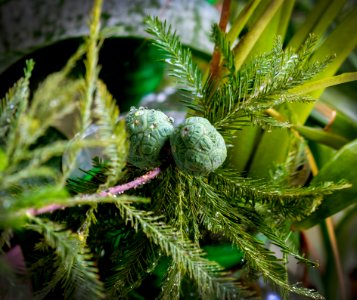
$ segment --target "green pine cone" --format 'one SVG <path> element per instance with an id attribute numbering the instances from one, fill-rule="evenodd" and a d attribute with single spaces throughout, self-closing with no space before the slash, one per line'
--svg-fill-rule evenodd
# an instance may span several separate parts
<path id="1" fill-rule="evenodd" d="M 223 164 L 227 155 L 227 151 L 224 139 L 221 135 L 211 124 L 207 119 L 199 117 L 192 117 L 185 120 L 185 122 L 175 129 L 174 133 L 171 135 L 170 140 L 172 155 L 178 167 L 185 172 L 192 175 L 206 175 L 214 171 Z"/>
<path id="2" fill-rule="evenodd" d="M 160 165 L 162 160 L 161 153 L 162 148 L 174 130 L 172 119 L 165 115 L 163 112 L 151 109 L 146 109 L 142 107 L 138 109 L 132 107 L 126 118 L 126 125 L 130 140 L 130 146 L 128 158 L 128 162 L 141 169 L 146 169 L 156 167 Z"/>

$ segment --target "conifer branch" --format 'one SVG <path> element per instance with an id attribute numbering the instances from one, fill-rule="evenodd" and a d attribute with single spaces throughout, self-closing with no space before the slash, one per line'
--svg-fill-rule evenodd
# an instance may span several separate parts
<path id="1" fill-rule="evenodd" d="M 10 188 L 23 180 L 25 180 L 25 181 L 31 177 L 35 179 L 36 178 L 44 177 L 48 179 L 49 180 L 56 180 L 58 177 L 58 173 L 52 168 L 46 166 L 42 166 L 35 169 L 25 168 L 16 173 L 16 172 L 8 174 L 9 175 L 5 178 L 1 178 L 0 181 L 2 188 L 6 189 Z"/>
<path id="2" fill-rule="evenodd" d="M 22 131 L 21 136 L 24 138 L 21 140 L 22 146 L 25 149 L 35 142 L 40 137 L 44 135 L 47 129 L 51 126 L 56 126 L 63 117 L 73 112 L 77 106 L 76 98 L 79 96 L 79 92 L 83 82 L 81 79 L 73 80 L 66 78 L 64 72 L 61 71 L 47 76 L 34 93 L 29 109 L 22 123 L 21 129 Z"/>
<path id="3" fill-rule="evenodd" d="M 312 97 L 289 92 L 295 89 L 311 79 L 325 68 L 332 59 L 332 57 L 326 57 L 324 60 L 310 63 L 309 58 L 313 52 L 317 40 L 315 36 L 310 36 L 301 50 L 295 53 L 292 49 L 282 50 L 282 43 L 278 37 L 271 52 L 256 57 L 235 74 L 230 74 L 230 79 L 219 87 L 213 96 L 207 99 L 203 105 L 207 108 L 204 116 L 210 120 L 218 129 L 223 130 L 239 129 L 246 124 L 245 120 L 248 116 L 253 124 L 269 127 L 275 126 L 286 127 L 288 124 L 273 119 L 265 113 L 265 110 L 285 103 L 315 101 Z M 226 37 L 216 28 L 214 31 L 214 35 L 227 62 L 227 66 L 233 71 L 233 66 L 229 67 L 234 56 Z"/>
<path id="4" fill-rule="evenodd" d="M 199 245 L 199 241 L 201 236 L 198 219 L 199 217 L 199 213 L 196 205 L 197 195 L 191 192 L 191 190 L 187 189 L 187 184 L 185 176 L 175 168 L 171 167 L 166 169 L 161 181 L 155 190 L 152 196 L 154 207 L 151 209 L 156 212 L 164 212 L 169 225 L 171 225 L 179 229 L 182 235 L 192 240 L 195 244 Z"/>
<path id="5" fill-rule="evenodd" d="M 64 151 L 68 149 L 68 141 L 58 141 L 46 146 L 40 147 L 34 150 L 22 149 L 18 152 L 17 158 L 20 162 L 27 161 L 26 165 L 19 170 L 17 165 L 20 163 L 15 163 L 9 166 L 4 172 L 4 177 L 0 179 L 0 183 L 4 189 L 10 188 L 15 185 L 20 181 L 31 177 L 35 178 L 43 176 L 56 181 L 61 177 L 57 171 L 45 165 L 51 158 L 61 155 Z M 72 149 L 76 150 L 81 149 L 84 147 L 103 146 L 106 141 L 90 140 L 77 140 L 71 143 Z"/>
<path id="6" fill-rule="evenodd" d="M 150 17 L 146 19 L 147 26 L 148 24 L 147 32 L 156 38 L 153 42 L 155 46 L 162 50 L 166 56 L 165 62 L 170 66 L 170 75 L 175 77 L 180 88 L 189 92 L 194 96 L 199 98 L 203 97 L 202 92 L 201 74 L 197 67 L 193 62 L 191 53 L 189 49 L 183 47 L 176 33 L 172 32 L 171 26 L 167 26 L 166 21 L 162 22 L 157 18 Z"/>
<path id="7" fill-rule="evenodd" d="M 129 205 L 118 203 L 117 206 L 123 218 L 137 231 L 141 229 L 151 241 L 159 246 L 165 255 L 171 256 L 177 265 L 190 277 L 195 280 L 202 295 L 215 295 L 224 300 L 229 294 L 238 292 L 234 289 L 232 290 L 226 283 L 228 279 L 221 279 L 216 277 L 223 271 L 217 263 L 203 259 L 203 250 L 184 237 L 179 231 L 161 221 L 162 217 L 153 215 L 151 211 L 143 211 L 135 209 Z"/>
<path id="8" fill-rule="evenodd" d="M 225 62 L 224 66 L 229 70 L 231 75 L 235 74 L 236 72 L 235 66 L 234 63 L 235 60 L 234 55 L 232 50 L 231 52 L 231 46 L 230 42 L 229 42 L 226 34 L 221 30 L 217 24 L 214 24 L 212 28 L 212 38 L 215 43 L 215 44 L 222 56 Z"/>
<path id="9" fill-rule="evenodd" d="M 26 103 L 28 95 L 29 78 L 30 78 L 33 67 L 33 61 L 28 61 L 25 70 L 24 69 L 25 76 L 17 81 L 9 90 L 6 94 L 5 97 L 0 100 L 0 138 L 2 141 L 10 130 L 9 128 L 14 126 L 16 120 L 23 109 L 22 105 Z"/>
<path id="10" fill-rule="evenodd" d="M 92 158 L 92 168 L 88 170 L 81 170 L 84 176 L 68 178 L 66 186 L 69 191 L 74 194 L 95 194 L 98 190 L 98 188 L 106 182 L 107 178 L 106 171 L 107 173 L 106 163 L 108 162 L 102 160 L 98 157 Z"/>
<path id="11" fill-rule="evenodd" d="M 83 130 L 89 127 L 91 120 L 91 112 L 98 75 L 97 64 L 98 64 L 99 46 L 98 42 L 99 38 L 100 28 L 100 21 L 102 4 L 102 0 L 95 0 L 94 7 L 93 7 L 90 25 L 90 32 L 89 36 L 87 40 L 87 57 L 85 63 L 86 70 L 85 79 L 85 93 L 83 101 L 81 104 L 82 106 L 81 113 L 82 111 L 82 122 L 81 126 L 82 130 Z"/>
<path id="12" fill-rule="evenodd" d="M 102 0 L 95 0 L 92 12 L 88 38 L 87 39 L 85 45 L 86 54 L 85 67 L 86 71 L 83 86 L 83 94 L 79 102 L 79 107 L 81 116 L 80 133 L 74 139 L 80 139 L 80 135 L 84 135 L 85 130 L 91 125 L 92 119 L 92 109 L 98 77 L 98 64 L 100 44 L 100 23 L 102 4 Z M 67 151 L 67 163 L 64 167 L 62 184 L 64 184 L 72 171 L 76 166 L 76 161 L 78 150 L 69 147 Z M 71 63 L 74 63 L 83 50 L 79 49 L 72 57 L 69 65 L 66 66 L 64 70 L 66 75 L 70 68 Z"/>
<path id="13" fill-rule="evenodd" d="M 108 296 L 112 298 L 123 298 L 127 297 L 129 293 L 140 286 L 145 277 L 152 273 L 157 265 L 160 258 L 161 258 L 161 254 L 149 241 L 142 232 L 134 233 L 131 231 L 126 231 L 126 237 L 125 235 L 119 244 L 121 250 L 113 248 L 113 262 L 114 266 L 112 269 L 112 274 L 106 281 L 106 287 L 109 289 Z"/>
<path id="14" fill-rule="evenodd" d="M 175 175 L 175 184 L 170 188 L 173 190 L 174 196 L 178 198 L 178 206 L 176 203 L 172 203 L 172 195 L 168 200 L 167 206 L 173 206 L 174 208 L 171 214 L 168 212 L 169 219 L 173 220 L 172 224 L 177 227 L 178 227 L 183 236 L 189 238 L 199 245 L 199 241 L 201 234 L 197 224 L 198 213 L 195 207 L 195 199 L 192 199 L 188 193 L 184 182 L 182 176 L 178 175 Z"/>
<path id="15" fill-rule="evenodd" d="M 324 195 L 328 195 L 336 191 L 350 187 L 350 185 L 343 182 L 338 183 L 326 182 L 320 185 L 313 186 L 292 188 L 280 186 L 270 182 L 264 182 L 266 181 L 240 177 L 234 170 L 223 170 L 212 175 L 210 184 L 216 187 L 219 192 L 222 191 L 223 195 L 232 203 L 237 202 L 251 203 L 253 206 L 257 203 L 265 204 L 276 214 L 280 214 L 285 218 L 289 218 L 292 220 L 298 220 L 312 213 L 320 203 Z"/>
<path id="16" fill-rule="evenodd" d="M 66 159 L 63 164 L 62 167 L 62 175 L 61 186 L 65 186 L 68 181 L 70 180 L 69 178 L 71 174 L 71 172 L 77 168 L 77 158 L 80 150 L 76 145 L 81 139 L 81 135 L 77 134 L 69 141 L 68 146 L 66 150 Z"/>
<path id="17" fill-rule="evenodd" d="M 98 271 L 91 259 L 89 251 L 81 242 L 78 236 L 68 231 L 64 231 L 63 227 L 49 221 L 42 220 L 35 217 L 30 218 L 31 223 L 26 225 L 26 229 L 34 230 L 42 235 L 49 246 L 54 249 L 58 258 L 57 263 L 57 269 L 52 280 L 38 294 L 44 296 L 61 282 L 65 288 L 65 298 L 72 297 L 91 299 L 103 298 L 103 286 L 98 277 Z"/>
<path id="18" fill-rule="evenodd" d="M 312 291 L 287 284 L 283 279 L 286 271 L 282 264 L 281 259 L 276 258 L 272 252 L 264 247 L 262 243 L 245 230 L 248 228 L 254 228 L 260 224 L 255 224 L 254 214 L 249 213 L 249 217 L 238 213 L 238 209 L 235 209 L 217 195 L 214 189 L 209 185 L 203 182 L 202 179 L 195 179 L 200 181 L 201 188 L 200 193 L 201 197 L 198 198 L 200 202 L 202 217 L 202 222 L 212 233 L 222 234 L 232 242 L 236 246 L 243 251 L 250 267 L 267 279 L 271 280 L 275 284 L 282 289 L 282 293 L 289 291 L 310 297 L 316 299 L 324 299 L 318 293 Z M 286 247 L 282 248 L 299 259 L 301 257 Z M 280 238 L 274 237 L 272 231 L 267 231 L 274 241 Z M 256 227 L 257 230 L 264 228 Z M 307 259 L 301 258 L 302 262 Z M 240 207 L 240 211 L 245 210 Z"/>
<path id="19" fill-rule="evenodd" d="M 8 106 L 8 109 L 5 109 L 2 114 L 4 117 L 5 125 L 9 120 L 10 126 L 9 133 L 7 137 L 6 144 L 6 153 L 9 158 L 16 157 L 16 146 L 19 142 L 20 128 L 20 123 L 26 110 L 28 106 L 29 98 L 29 82 L 34 66 L 34 62 L 35 61 L 31 60 L 26 61 L 26 66 L 24 70 L 24 75 L 23 79 L 20 79 L 13 89 L 13 93 L 9 92 L 2 102 L 1 107 Z M 4 136 L 0 136 L 0 138 L 4 138 Z M 17 112 L 14 114 L 13 112 Z"/>
<path id="20" fill-rule="evenodd" d="M 228 237 L 239 249 L 243 249 L 247 260 L 250 267 L 258 271 L 264 278 L 268 279 L 278 287 L 282 292 L 282 296 L 287 291 L 313 298 L 314 299 L 325 299 L 315 291 L 289 284 L 284 280 L 286 272 L 281 260 L 276 258 L 272 252 L 264 248 L 262 244 L 252 239 L 250 235 L 244 233 L 240 235 L 234 234 L 238 231 L 237 224 L 232 222 L 225 218 L 225 220 L 221 219 L 218 223 L 218 227 L 212 226 L 213 233 L 214 232 L 223 226 L 228 230 L 232 230 L 232 235 Z M 209 221 L 213 221 L 211 217 Z"/>
<path id="21" fill-rule="evenodd" d="M 182 272 L 179 268 L 175 263 L 176 262 L 171 262 L 171 263 L 168 268 L 161 290 L 160 294 L 157 299 L 160 300 L 179 300 L 180 298 L 180 292 L 181 282 L 184 274 Z"/>
<path id="22" fill-rule="evenodd" d="M 82 57 L 86 52 L 87 48 L 85 42 L 78 47 L 76 51 L 68 60 L 62 71 L 64 74 L 64 76 L 68 76 L 73 69 L 76 65 L 76 64 Z"/>
<path id="23" fill-rule="evenodd" d="M 206 210 L 203 214 L 203 222 L 211 232 L 221 234 L 223 229 L 226 237 L 236 246 L 244 251 L 245 258 L 248 262 L 249 267 L 257 272 L 280 288 L 283 295 L 288 291 L 316 299 L 325 299 L 313 290 L 310 290 L 286 283 L 284 279 L 286 271 L 281 260 L 275 257 L 274 253 L 264 247 L 262 243 L 257 240 L 241 228 L 239 222 L 230 220 L 230 219 L 222 214 L 217 210 L 211 211 L 213 210 Z"/>
<path id="24" fill-rule="evenodd" d="M 103 187 L 107 187 L 117 183 L 122 173 L 122 171 L 126 164 L 126 161 L 128 146 L 125 127 L 124 120 L 118 121 L 119 117 L 119 110 L 114 100 L 108 91 L 104 83 L 97 81 L 97 93 L 95 99 L 95 110 L 94 108 L 95 115 L 98 121 L 100 136 L 107 140 L 111 140 L 111 143 L 104 148 L 104 154 L 109 158 L 106 164 L 106 173 L 107 177 L 106 181 L 103 185 Z"/>
<path id="25" fill-rule="evenodd" d="M 84 148 L 105 146 L 111 142 L 110 140 L 93 140 L 95 139 L 89 140 L 90 139 L 79 140 L 75 139 L 77 140 L 69 142 L 67 141 L 56 141 L 48 145 L 42 146 L 30 151 L 25 151 L 20 155 L 20 159 L 29 161 L 27 166 L 22 169 L 21 172 L 27 169 L 31 170 L 37 168 L 46 163 L 50 159 L 56 156 L 62 155 L 68 148 L 70 143 L 72 150 L 79 150 Z"/>

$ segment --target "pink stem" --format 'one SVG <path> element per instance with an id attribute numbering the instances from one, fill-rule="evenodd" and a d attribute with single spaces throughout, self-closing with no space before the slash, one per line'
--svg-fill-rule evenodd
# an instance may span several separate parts
<path id="1" fill-rule="evenodd" d="M 29 209 L 28 208 L 27 213 L 33 216 L 42 214 L 47 213 L 51 213 L 55 211 L 60 209 L 64 209 L 65 207 L 66 206 L 55 204 L 51 204 L 49 205 L 48 205 L 38 209 L 32 208 Z"/>
<path id="2" fill-rule="evenodd" d="M 103 197 L 113 195 L 121 194 L 128 190 L 132 189 L 145 184 L 149 181 L 158 176 L 161 171 L 160 168 L 156 168 L 139 177 L 130 182 L 120 185 L 112 187 L 106 190 L 99 193 L 98 195 Z"/>
<path id="3" fill-rule="evenodd" d="M 161 169 L 158 167 L 137 178 L 130 182 L 120 185 L 112 187 L 108 189 L 97 194 L 89 195 L 84 195 L 83 198 L 87 196 L 94 197 L 92 196 L 104 197 L 116 195 L 121 194 L 128 190 L 132 189 L 145 184 L 156 177 L 161 173 Z M 34 216 L 46 213 L 51 213 L 57 210 L 66 208 L 66 206 L 62 205 L 55 204 L 51 204 L 38 209 L 33 208 L 27 209 L 27 213 Z"/>

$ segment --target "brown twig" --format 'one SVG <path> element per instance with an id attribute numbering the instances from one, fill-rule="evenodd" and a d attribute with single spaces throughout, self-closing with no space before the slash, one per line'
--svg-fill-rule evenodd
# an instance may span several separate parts
<path id="1" fill-rule="evenodd" d="M 230 0 L 224 0 L 221 12 L 219 27 L 221 31 L 225 32 L 228 23 L 230 10 Z M 215 48 L 212 57 L 210 71 L 212 80 L 214 80 L 218 77 L 219 73 L 221 56 L 219 51 L 218 51 L 216 47 Z"/>
<path id="2" fill-rule="evenodd" d="M 229 0 L 224 0 L 221 12 L 220 20 L 219 25 L 220 29 L 225 32 L 227 27 L 229 18 L 230 10 L 230 5 L 231 1 Z"/>
<path id="3" fill-rule="evenodd" d="M 332 126 L 335 120 L 336 120 L 337 114 L 336 110 L 332 110 L 331 112 L 331 116 L 328 122 L 324 128 L 325 131 L 329 131 L 331 126 Z"/>
<path id="4" fill-rule="evenodd" d="M 98 197 L 108 197 L 121 194 L 128 190 L 138 187 L 147 183 L 151 180 L 155 178 L 161 173 L 161 169 L 158 167 L 127 183 L 120 185 L 112 187 L 104 191 L 100 192 L 96 194 L 88 195 L 82 195 L 81 198 L 84 199 L 87 197 L 89 198 Z M 51 204 L 37 209 L 33 208 L 27 209 L 27 213 L 32 216 L 41 215 L 41 214 L 50 213 L 54 212 L 54 211 L 66 208 L 65 205 L 54 204 Z"/>

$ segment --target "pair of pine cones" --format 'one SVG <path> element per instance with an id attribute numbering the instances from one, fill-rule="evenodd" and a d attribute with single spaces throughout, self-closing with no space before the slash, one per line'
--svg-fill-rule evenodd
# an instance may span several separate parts
<path id="1" fill-rule="evenodd" d="M 163 150 L 165 145 L 169 141 L 172 155 L 177 167 L 186 173 L 192 175 L 206 175 L 215 170 L 225 162 L 227 151 L 224 139 L 221 135 L 211 124 L 207 119 L 200 117 L 191 117 L 186 119 L 184 123 L 175 128 L 173 124 L 173 119 L 169 117 L 162 112 L 157 110 L 140 107 L 139 109 L 132 107 L 126 118 L 126 125 L 130 141 L 130 146 L 128 158 L 129 163 L 141 169 L 149 169 L 161 165 L 164 158 Z"/>

